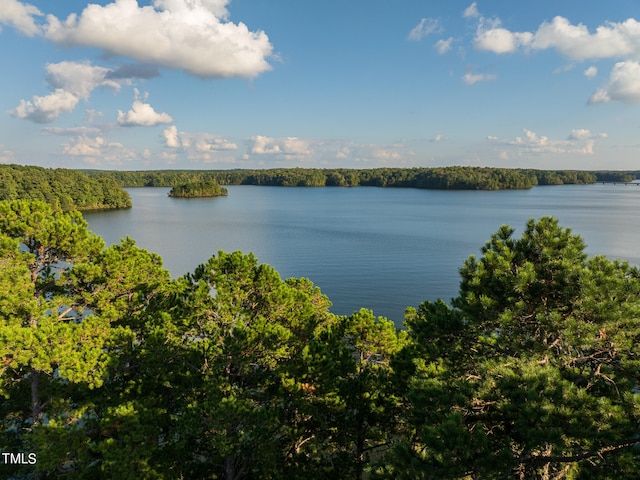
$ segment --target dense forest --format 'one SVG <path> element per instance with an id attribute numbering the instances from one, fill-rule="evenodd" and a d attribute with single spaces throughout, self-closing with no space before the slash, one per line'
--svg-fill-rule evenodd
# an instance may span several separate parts
<path id="1" fill-rule="evenodd" d="M 529 221 L 519 239 L 511 227 L 501 226 L 481 250 L 462 264 L 459 295 L 450 302 L 428 302 L 407 309 L 403 329 L 365 309 L 343 317 L 332 314 L 329 299 L 307 279 L 284 279 L 250 254 L 219 252 L 186 276 L 172 280 L 158 256 L 137 247 L 129 237 L 109 247 L 89 230 L 79 211 L 59 212 L 44 202 L 0 201 L 0 451 L 26 461 L 0 464 L 2 478 L 81 479 L 472 479 L 587 479 L 636 478 L 640 468 L 640 270 L 627 264 L 585 254 L 583 240 L 550 217 Z"/>
<path id="2" fill-rule="evenodd" d="M 76 170 L 62 169 L 51 169 L 33 166 L 7 165 L 0 165 L 0 200 L 14 200 L 19 199 L 44 201 L 59 209 L 66 210 L 81 209 L 79 210 L 98 209 L 125 208 L 131 207 L 131 201 L 128 193 L 119 186 L 114 179 L 104 176 L 96 177 L 87 175 Z"/>
<path id="3" fill-rule="evenodd" d="M 228 193 L 227 189 L 220 186 L 214 179 L 210 181 L 194 182 L 175 186 L 169 191 L 168 197 L 183 198 L 214 197 L 219 196 L 226 196 Z"/>
<path id="4" fill-rule="evenodd" d="M 563 170 L 550 171 L 546 170 L 494 168 L 476 167 L 440 167 L 436 168 L 401 168 L 351 169 L 306 169 L 300 168 L 249 170 L 212 170 L 204 171 L 182 170 L 140 171 L 85 171 L 88 175 L 115 180 L 120 185 L 125 187 L 142 186 L 159 186 L 170 187 L 191 182 L 216 181 L 223 185 L 313 186 L 359 186 L 402 187 L 432 189 L 496 190 L 505 189 L 527 189 L 537 185 L 553 185 L 595 183 L 598 179 L 598 172 Z M 615 178 L 616 172 L 607 172 L 610 178 Z M 619 175 L 634 176 L 626 171 Z"/>

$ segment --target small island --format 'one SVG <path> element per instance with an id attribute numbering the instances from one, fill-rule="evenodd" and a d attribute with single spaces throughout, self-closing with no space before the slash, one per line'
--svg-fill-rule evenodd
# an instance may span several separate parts
<path id="1" fill-rule="evenodd" d="M 173 187 L 168 195 L 169 197 L 180 198 L 197 198 L 208 197 L 225 196 L 229 193 L 226 188 L 222 187 L 215 181 L 204 181 L 202 182 L 193 182 Z"/>

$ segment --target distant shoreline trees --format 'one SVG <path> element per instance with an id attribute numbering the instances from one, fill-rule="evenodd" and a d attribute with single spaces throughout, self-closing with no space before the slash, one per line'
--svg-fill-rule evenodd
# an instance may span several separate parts
<path id="1" fill-rule="evenodd" d="M 617 179 L 629 181 L 635 178 L 635 174 L 628 172 L 595 172 L 571 170 L 544 170 L 453 166 L 428 168 L 322 169 L 295 168 L 281 169 L 239 170 L 171 170 L 139 171 L 97 171 L 89 170 L 83 171 L 91 176 L 111 179 L 124 187 L 158 186 L 169 187 L 191 183 L 209 182 L 214 181 L 222 185 L 249 185 L 315 187 L 330 186 L 375 186 L 379 187 L 460 190 L 489 190 L 528 189 L 538 185 L 589 184 L 598 181 L 609 181 Z"/>

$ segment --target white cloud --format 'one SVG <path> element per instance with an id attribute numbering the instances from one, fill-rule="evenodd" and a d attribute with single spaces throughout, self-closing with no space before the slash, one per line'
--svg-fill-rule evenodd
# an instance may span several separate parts
<path id="1" fill-rule="evenodd" d="M 74 138 L 67 144 L 63 144 L 63 154 L 74 157 L 81 157 L 84 162 L 94 165 L 108 164 L 113 165 L 122 165 L 125 160 L 131 160 L 136 158 L 135 152 L 118 142 L 110 142 L 101 136 L 90 137 L 90 136 L 81 135 Z"/>
<path id="2" fill-rule="evenodd" d="M 477 5 L 476 2 L 474 2 L 466 8 L 463 13 L 463 17 L 468 18 L 474 18 L 479 16 L 479 13 L 477 9 Z"/>
<path id="3" fill-rule="evenodd" d="M 162 134 L 166 147 L 171 150 L 163 152 L 163 157 L 174 160 L 181 154 L 190 160 L 210 162 L 218 161 L 233 162 L 234 158 L 229 157 L 228 152 L 238 150 L 238 145 L 223 137 L 214 135 L 207 133 L 191 133 L 178 131 L 176 125 L 171 125 L 164 130 Z"/>
<path id="4" fill-rule="evenodd" d="M 414 41 L 419 41 L 430 34 L 442 31 L 442 27 L 438 19 L 428 18 L 422 18 L 419 24 L 411 30 L 408 36 L 408 39 Z"/>
<path id="5" fill-rule="evenodd" d="M 583 24 L 574 25 L 566 18 L 557 16 L 550 21 L 541 23 L 535 32 L 513 32 L 502 27 L 499 19 L 488 20 L 480 15 L 474 44 L 477 49 L 489 51 L 499 54 L 521 51 L 554 49 L 563 56 L 575 61 L 582 61 L 590 59 L 624 59 L 613 66 L 608 82 L 590 96 L 588 104 L 605 103 L 616 101 L 635 104 L 640 103 L 640 37 L 640 22 L 632 18 L 619 22 L 607 22 L 599 26 L 592 32 Z M 594 65 L 582 72 L 589 78 L 595 77 L 599 71 Z"/>
<path id="6" fill-rule="evenodd" d="M 504 139 L 494 136 L 488 136 L 487 140 L 500 145 L 513 147 L 518 149 L 523 152 L 537 154 L 593 154 L 594 140 L 597 138 L 604 138 L 608 135 L 604 133 L 598 134 L 592 134 L 588 129 L 577 129 L 573 130 L 566 140 L 555 140 L 527 129 L 523 129 L 524 136 L 516 136 L 514 140 L 510 139 Z M 506 152 L 504 156 L 509 156 Z"/>
<path id="7" fill-rule="evenodd" d="M 616 62 L 611 72 L 608 82 L 594 93 L 588 101 L 589 104 L 603 103 L 607 103 L 616 101 L 635 104 L 640 103 L 640 64 L 634 61 Z"/>
<path id="8" fill-rule="evenodd" d="M 514 52 L 522 47 L 527 47 L 532 43 L 533 35 L 528 32 L 512 32 L 503 28 L 493 28 L 486 30 L 478 29 L 474 44 L 476 49 L 491 51 L 498 54 Z"/>
<path id="9" fill-rule="evenodd" d="M 442 55 L 446 53 L 451 50 L 453 41 L 453 37 L 449 37 L 447 40 L 443 39 L 439 40 L 434 44 L 434 48 L 436 49 L 438 53 Z"/>
<path id="10" fill-rule="evenodd" d="M 481 17 L 477 33 L 474 41 L 476 48 L 497 53 L 506 53 L 529 48 L 536 50 L 555 49 L 563 55 L 573 60 L 579 60 L 609 58 L 622 58 L 627 57 L 640 58 L 640 23 L 632 18 L 619 23 L 609 22 L 596 28 L 595 33 L 591 33 L 584 24 L 572 25 L 568 19 L 557 15 L 552 21 L 542 23 L 535 32 L 514 32 L 501 27 L 499 20 L 493 20 L 493 25 L 486 28 L 486 19 Z"/>
<path id="11" fill-rule="evenodd" d="M 182 70 L 200 77 L 253 77 L 271 68 L 266 59 L 272 54 L 272 46 L 264 31 L 251 32 L 243 22 L 236 24 L 224 21 L 228 16 L 226 6 L 230 0 L 154 0 L 151 6 L 139 6 L 137 0 L 116 0 L 106 5 L 89 4 L 80 15 L 73 14 L 62 21 L 52 15 L 47 15 L 47 23 L 44 28 L 45 36 L 59 45 L 98 48 L 111 55 L 125 56 L 145 63 Z"/>
<path id="12" fill-rule="evenodd" d="M 166 146 L 172 148 L 178 148 L 182 145 L 178 135 L 178 131 L 176 126 L 172 125 L 163 131 L 163 138 L 164 136 Z"/>
<path id="13" fill-rule="evenodd" d="M 598 71 L 596 66 L 591 66 L 586 69 L 583 72 L 586 77 L 591 78 L 595 77 L 596 76 Z"/>
<path id="14" fill-rule="evenodd" d="M 586 140 L 598 138 L 607 138 L 608 134 L 604 133 L 600 133 L 596 134 L 592 133 L 589 129 L 573 129 L 568 137 L 569 140 Z"/>
<path id="15" fill-rule="evenodd" d="M 0 0 L 0 25 L 4 24 L 12 26 L 22 33 L 28 36 L 33 36 L 40 33 L 40 28 L 35 22 L 33 16 L 42 16 L 42 12 L 37 8 L 31 5 L 23 4 L 15 0 Z"/>
<path id="16" fill-rule="evenodd" d="M 437 134 L 434 138 L 430 139 L 430 142 L 434 142 L 436 143 L 441 141 L 445 138 L 440 134 Z"/>
<path id="17" fill-rule="evenodd" d="M 251 144 L 250 153 L 259 155 L 270 154 L 274 154 L 281 158 L 295 158 L 302 159 L 310 154 L 310 141 L 301 139 L 295 137 L 275 138 L 257 135 L 251 138 Z"/>
<path id="18" fill-rule="evenodd" d="M 62 113 L 72 111 L 76 106 L 80 99 L 75 95 L 62 89 L 56 89 L 53 93 L 46 96 L 33 96 L 32 101 L 21 100 L 19 105 L 14 109 L 10 111 L 10 114 L 15 117 L 32 121 L 36 123 L 48 123 L 52 121 Z"/>
<path id="19" fill-rule="evenodd" d="M 554 48 L 569 58 L 577 60 L 634 56 L 640 55 L 640 22 L 630 18 L 623 22 L 618 23 L 610 22 L 596 28 L 595 34 L 590 33 L 584 24 L 572 25 L 565 17 L 557 16 L 550 22 L 544 22 L 537 30 L 533 44 L 533 48 L 538 49 Z"/>
<path id="20" fill-rule="evenodd" d="M 493 74 L 478 74 L 466 73 L 463 77 L 463 81 L 469 85 L 473 85 L 474 84 L 483 81 L 487 81 L 494 80 L 498 77 Z"/>
<path id="21" fill-rule="evenodd" d="M 132 108 L 126 113 L 118 109 L 117 122 L 119 126 L 153 126 L 164 123 L 169 123 L 173 121 L 172 117 L 166 113 L 157 113 L 150 104 L 141 102 L 140 100 L 135 100 L 132 105 Z"/>
<path id="22" fill-rule="evenodd" d="M 8 113 L 20 119 L 30 120 L 36 123 L 48 123 L 57 118 L 60 114 L 73 111 L 81 99 L 87 100 L 93 90 L 101 86 L 107 86 L 119 90 L 120 82 L 106 78 L 110 70 L 106 68 L 92 65 L 88 62 L 74 62 L 65 61 L 55 64 L 51 63 L 46 66 L 46 81 L 54 93 L 44 96 L 33 96 L 31 100 L 21 100 L 19 105 Z"/>
<path id="23" fill-rule="evenodd" d="M 84 100 L 88 100 L 92 91 L 98 87 L 105 86 L 112 88 L 118 91 L 121 86 L 120 82 L 107 78 L 110 69 L 92 65 L 88 62 L 78 62 L 64 61 L 56 64 L 51 63 L 46 66 L 46 75 L 47 83 L 53 88 L 60 88 Z"/>

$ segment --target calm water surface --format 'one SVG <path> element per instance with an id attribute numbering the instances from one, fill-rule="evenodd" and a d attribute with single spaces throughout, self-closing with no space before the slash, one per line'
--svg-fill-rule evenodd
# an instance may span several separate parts
<path id="1" fill-rule="evenodd" d="M 134 207 L 129 210 L 89 213 L 85 214 L 91 229 L 112 244 L 127 235 L 137 240 L 138 245 L 161 255 L 165 265 L 175 277 L 192 271 L 219 250 L 253 252 L 261 262 L 271 264 L 284 277 L 309 277 L 332 300 L 334 313 L 346 314 L 365 306 L 401 324 L 405 307 L 441 297 L 448 302 L 457 292 L 459 282 L 458 269 L 470 254 L 478 254 L 481 246 L 501 224 L 513 225 L 519 237 L 528 218 L 549 215 L 557 217 L 562 225 L 583 236 L 589 254 L 602 254 L 640 265 L 640 186 L 607 185 L 541 186 L 526 191 L 446 191 L 365 187 L 349 188 L 303 188 L 228 186 L 229 197 L 202 199 L 174 199 L 167 197 L 167 188 L 129 188 Z"/>

